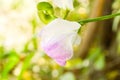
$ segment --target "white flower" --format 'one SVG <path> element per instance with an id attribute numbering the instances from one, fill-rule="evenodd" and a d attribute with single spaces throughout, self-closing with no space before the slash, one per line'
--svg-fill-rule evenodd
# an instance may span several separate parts
<path id="1" fill-rule="evenodd" d="M 76 22 L 72 22 L 65 20 L 61 19 L 57 18 L 59 19 L 56 19 L 51 22 L 41 30 L 40 34 L 41 40 L 41 46 L 47 55 L 54 59 L 59 65 L 64 66 L 67 60 L 71 58 L 73 54 L 73 45 L 78 45 L 80 42 L 80 38 L 78 34 L 77 34 L 79 27 L 80 29 L 80 24 Z"/>
<path id="2" fill-rule="evenodd" d="M 89 0 L 78 0 L 78 2 L 80 2 L 83 8 L 84 7 L 88 7 L 89 3 Z"/>
<path id="3" fill-rule="evenodd" d="M 53 3 L 60 8 L 73 10 L 74 9 L 73 5 L 73 1 L 75 0 L 53 0 Z"/>

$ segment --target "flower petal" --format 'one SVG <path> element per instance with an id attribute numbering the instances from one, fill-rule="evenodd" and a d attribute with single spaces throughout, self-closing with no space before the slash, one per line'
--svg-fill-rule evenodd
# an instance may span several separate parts
<path id="1" fill-rule="evenodd" d="M 78 45 L 80 44 L 81 40 L 80 36 L 78 35 L 76 35 L 74 39 L 73 45 L 79 46 Z"/>
<path id="2" fill-rule="evenodd" d="M 59 65 L 64 66 L 62 65 L 66 63 L 66 60 L 70 59 L 72 57 L 73 53 L 73 48 L 72 47 L 74 36 L 76 36 L 76 33 L 68 33 L 70 34 L 65 34 L 55 37 L 51 38 L 47 43 L 40 42 L 43 43 L 41 45 L 43 49 L 46 53 L 46 54 L 55 60 Z"/>
<path id="3" fill-rule="evenodd" d="M 79 40 L 77 33 L 77 32 L 80 27 L 80 25 L 76 22 L 72 22 L 60 19 L 57 19 L 55 20 L 50 23 L 45 27 L 41 30 L 40 34 L 41 40 L 41 46 L 48 56 L 49 56 L 55 60 L 59 65 L 64 66 L 67 60 L 71 58 L 73 54 L 73 46 L 72 48 L 73 44 L 77 43 L 76 42 L 77 37 Z M 78 39 L 77 42 L 79 41 Z"/>
<path id="4" fill-rule="evenodd" d="M 60 8 L 61 8 L 65 9 L 64 2 L 64 0 L 53 0 L 53 3 Z"/>
<path id="5" fill-rule="evenodd" d="M 58 18 L 59 19 L 56 19 L 51 22 L 45 27 L 41 30 L 40 34 L 41 36 L 40 37 L 45 40 L 46 40 L 46 37 L 48 39 L 56 35 L 59 35 L 65 33 L 63 34 L 70 32 L 76 32 L 76 34 L 81 25 L 80 24 L 76 22 L 72 22 Z"/>
<path id="6" fill-rule="evenodd" d="M 66 64 L 66 60 L 59 59 L 55 59 L 55 60 L 59 65 L 64 66 Z"/>
<path id="7" fill-rule="evenodd" d="M 74 9 L 73 5 L 73 1 L 75 0 L 64 0 L 67 2 L 65 4 L 68 9 L 73 10 Z"/>
<path id="8" fill-rule="evenodd" d="M 60 8 L 73 10 L 74 9 L 73 6 L 73 0 L 53 0 L 54 4 L 58 6 Z"/>

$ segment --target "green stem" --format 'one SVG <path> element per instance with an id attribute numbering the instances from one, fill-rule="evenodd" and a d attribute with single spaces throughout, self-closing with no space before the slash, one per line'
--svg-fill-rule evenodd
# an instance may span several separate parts
<path id="1" fill-rule="evenodd" d="M 65 19 L 68 15 L 70 11 L 68 10 L 66 10 L 65 14 L 63 19 Z"/>
<path id="2" fill-rule="evenodd" d="M 85 23 L 98 21 L 109 19 L 114 17 L 120 15 L 120 13 L 115 13 L 117 14 L 113 14 L 104 16 L 93 18 L 83 20 L 79 20 L 78 23 L 80 23 L 82 25 L 86 24 Z"/>

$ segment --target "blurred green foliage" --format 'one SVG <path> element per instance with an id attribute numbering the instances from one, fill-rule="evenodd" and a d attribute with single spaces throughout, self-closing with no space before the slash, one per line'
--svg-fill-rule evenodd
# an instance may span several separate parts
<path id="1" fill-rule="evenodd" d="M 8 48 L 2 41 L 4 41 L 4 38 L 1 37 L 1 33 L 0 36 L 0 80 L 92 80 L 91 76 L 99 76 L 97 77 L 100 78 L 95 80 L 116 80 L 115 78 L 120 75 L 120 71 L 118 70 L 109 71 L 105 74 L 104 70 L 106 66 L 109 66 L 109 62 L 107 63 L 105 58 L 107 53 L 105 50 L 104 51 L 100 45 L 98 48 L 98 45 L 93 45 L 90 49 L 86 58 L 83 60 L 79 57 L 74 57 L 66 63 L 68 64 L 64 67 L 62 67 L 57 64 L 51 59 L 41 50 L 39 46 L 39 42 L 40 40 L 36 37 L 37 35 L 37 33 L 41 26 L 45 25 L 38 20 L 38 17 L 35 16 L 36 12 L 35 11 L 37 10 L 33 10 L 33 13 L 31 17 L 30 15 L 30 18 L 26 19 L 28 14 L 26 16 L 25 14 L 25 19 L 27 22 L 27 26 L 25 22 L 25 23 L 24 27 L 28 26 L 28 28 L 25 28 L 25 33 L 28 29 L 32 28 L 31 33 L 30 39 L 27 40 L 21 47 L 20 51 L 16 49 L 17 47 L 18 46 Z M 23 14 L 22 11 L 23 9 L 23 12 L 27 11 L 33 5 L 33 7 L 37 5 L 36 4 L 31 4 L 35 1 L 29 0 L 12 0 L 12 2 L 8 2 L 7 0 L 1 0 L 0 3 L 1 4 L 0 7 L 3 9 L 0 9 L 4 12 L 0 12 L 2 15 L 0 18 L 2 19 L 5 13 L 5 17 L 7 14 L 7 19 L 8 19 L 10 15 L 9 14 L 13 12 L 15 12 L 20 15 L 21 14 L 22 15 Z M 87 18 L 88 14 L 88 11 L 86 14 L 84 13 L 77 12 L 78 9 L 79 11 L 79 6 L 81 9 L 81 5 L 75 0 L 74 4 L 75 6 L 75 10 L 77 11 L 70 12 L 67 18 L 67 19 L 71 20 L 75 20 Z M 120 16 L 119 16 L 114 19 L 114 23 L 113 27 L 116 31 L 117 35 L 117 39 L 116 40 L 118 44 L 117 47 L 117 52 L 119 55 L 118 57 L 120 57 L 120 29 L 119 31 L 117 31 L 116 26 L 118 27 L 120 20 Z M 119 6 L 120 4 L 120 0 L 115 0 L 115 1 L 113 4 L 113 11 L 115 12 L 119 12 L 120 8 Z M 59 13 L 59 9 L 57 8 L 55 8 L 56 12 L 55 14 Z M 17 26 L 15 25 L 15 30 L 21 26 Z M 51 11 L 47 13 L 50 14 L 54 14 Z M 29 14 L 31 14 L 32 13 L 30 10 Z M 12 36 L 13 35 L 9 35 L 8 37 Z M 24 21 L 21 20 L 21 22 L 24 22 Z M 13 27 L 14 25 L 15 24 L 12 24 Z M 92 73 L 96 73 L 94 74 L 92 75 Z M 87 11 L 89 8 L 88 6 Z M 52 10 L 54 9 L 52 8 L 51 8 Z M 63 10 L 62 14 L 64 12 Z M 4 20 L 3 18 L 2 22 Z M 10 26 L 7 27 L 11 27 L 11 25 Z M 21 29 L 23 27 L 19 28 Z M 15 21 L 14 19 L 13 22 Z M 19 24 L 19 19 L 18 22 Z M 0 26 L 1 28 L 1 24 Z"/>

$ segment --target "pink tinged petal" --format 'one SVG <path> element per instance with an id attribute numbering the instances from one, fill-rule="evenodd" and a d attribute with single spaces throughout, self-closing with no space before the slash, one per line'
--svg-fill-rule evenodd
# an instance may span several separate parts
<path id="1" fill-rule="evenodd" d="M 66 60 L 55 59 L 55 60 L 59 65 L 64 66 L 65 66 L 66 62 Z"/>
<path id="2" fill-rule="evenodd" d="M 40 33 L 41 41 L 41 46 L 48 56 L 49 56 L 55 60 L 59 65 L 64 66 L 67 60 L 71 58 L 73 54 L 73 50 L 72 45 L 75 45 L 79 43 L 80 39 L 77 34 L 78 29 L 80 28 L 80 24 L 79 24 L 76 22 L 71 22 L 66 20 L 60 19 L 59 18 L 54 20 L 53 21 L 43 28 Z"/>
<path id="3" fill-rule="evenodd" d="M 55 60 L 58 64 L 62 66 L 65 65 L 66 61 L 67 60 L 71 58 L 73 54 L 72 44 L 71 40 L 72 42 L 72 36 L 73 35 L 69 34 L 67 35 L 63 36 L 65 35 L 61 36 L 60 36 L 50 40 L 49 42 L 48 40 L 48 43 L 42 45 L 42 47 L 48 56 L 49 56 Z"/>

